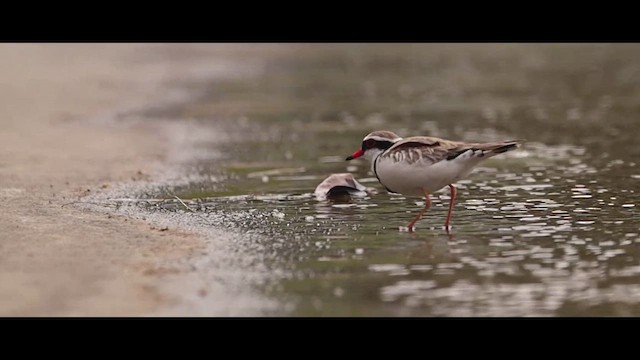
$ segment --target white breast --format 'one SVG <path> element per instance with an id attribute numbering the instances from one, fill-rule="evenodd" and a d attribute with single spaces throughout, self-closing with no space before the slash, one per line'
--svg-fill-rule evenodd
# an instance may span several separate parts
<path id="1" fill-rule="evenodd" d="M 443 160 L 434 164 L 422 160 L 411 163 L 404 161 L 397 161 L 388 157 L 377 157 L 373 163 L 374 170 L 379 180 L 388 190 L 409 196 L 423 196 L 423 188 L 427 193 L 432 193 L 467 176 L 472 170 L 484 157 L 479 157 L 471 149 L 452 160 Z"/>

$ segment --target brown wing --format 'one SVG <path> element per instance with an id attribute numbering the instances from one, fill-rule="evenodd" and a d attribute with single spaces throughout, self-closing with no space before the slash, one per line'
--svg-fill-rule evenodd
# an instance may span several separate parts
<path id="1" fill-rule="evenodd" d="M 462 143 L 460 147 L 449 152 L 447 159 L 450 160 L 454 159 L 458 156 L 470 149 L 474 151 L 474 155 L 481 157 L 485 156 L 490 157 L 502 153 L 516 149 L 520 144 L 522 140 L 511 140 L 507 141 L 488 143 Z"/>
<path id="2" fill-rule="evenodd" d="M 406 138 L 396 143 L 381 155 L 381 157 L 389 158 L 397 162 L 401 161 L 405 161 L 409 163 L 419 162 L 424 162 L 428 165 L 436 163 L 443 160 L 452 160 L 471 149 L 474 150 L 474 154 L 481 157 L 486 156 L 488 157 L 512 150 L 518 147 L 522 140 L 516 140 L 491 143 L 469 143 L 447 140 L 435 137 L 417 136 Z"/>
<path id="3" fill-rule="evenodd" d="M 434 137 L 418 136 L 406 138 L 396 143 L 380 156 L 391 159 L 396 162 L 403 161 L 410 163 L 421 161 L 429 164 L 433 164 L 446 159 L 451 156 L 451 154 L 464 152 L 466 150 L 473 147 L 473 145 L 460 142 L 446 140 Z"/>

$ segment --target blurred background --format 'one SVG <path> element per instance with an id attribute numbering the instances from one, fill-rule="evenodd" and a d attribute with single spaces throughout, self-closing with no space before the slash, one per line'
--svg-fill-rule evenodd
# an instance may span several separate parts
<path id="1" fill-rule="evenodd" d="M 161 144 L 164 153 L 143 182 L 99 190 L 83 200 L 99 211 L 196 232 L 205 240 L 204 250 L 178 261 L 194 268 L 187 276 L 197 279 L 192 298 L 176 295 L 182 306 L 170 314 L 297 316 L 640 316 L 640 226 L 637 216 L 639 170 L 635 167 L 640 151 L 636 139 L 640 126 L 640 47 L 636 44 L 140 44 L 127 48 L 120 65 L 136 69 L 136 76 L 155 76 L 154 95 L 111 116 L 91 120 L 111 128 L 145 129 L 146 135 L 163 128 Z M 481 164 L 468 179 L 461 181 L 450 235 L 442 229 L 448 203 L 448 192 L 433 194 L 433 207 L 419 223 L 415 233 L 398 232 L 423 206 L 422 200 L 387 193 L 378 183 L 365 160 L 345 161 L 370 131 L 388 129 L 402 136 L 425 135 L 467 141 L 528 140 L 522 148 L 493 158 Z M 362 184 L 379 189 L 377 194 L 339 202 L 315 200 L 313 189 L 331 173 L 351 172 Z M 230 307 L 229 288 L 247 299 L 241 308 Z"/>

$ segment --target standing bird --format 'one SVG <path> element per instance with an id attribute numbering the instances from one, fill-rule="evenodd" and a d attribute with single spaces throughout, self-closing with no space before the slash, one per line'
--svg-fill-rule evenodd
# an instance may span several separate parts
<path id="1" fill-rule="evenodd" d="M 516 149 L 521 144 L 518 140 L 490 143 L 469 143 L 447 140 L 434 137 L 418 136 L 402 138 L 390 131 L 382 130 L 373 132 L 364 137 L 361 148 L 345 159 L 348 161 L 362 156 L 372 162 L 372 170 L 381 184 L 390 192 L 397 193 L 408 196 L 425 196 L 425 206 L 408 226 L 409 231 L 413 231 L 415 224 L 431 206 L 430 194 L 449 185 L 451 196 L 445 229 L 449 231 L 453 206 L 456 195 L 456 188 L 453 184 L 467 176 L 478 163 L 495 155 Z"/>

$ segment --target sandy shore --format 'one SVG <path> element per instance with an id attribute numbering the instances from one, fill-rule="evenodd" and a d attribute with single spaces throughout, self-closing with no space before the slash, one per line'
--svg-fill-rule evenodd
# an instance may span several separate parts
<path id="1" fill-rule="evenodd" d="M 167 263 L 191 255 L 203 246 L 198 236 L 171 230 L 161 232 L 145 223 L 117 216 L 86 211 L 63 205 L 85 194 L 108 187 L 112 183 L 143 177 L 168 156 L 160 131 L 148 125 L 122 126 L 104 119 L 119 110 L 149 102 L 158 94 L 160 83 L 166 79 L 169 64 L 140 59 L 139 54 L 152 46 L 136 44 L 115 45 L 95 44 L 1 44 L 0 49 L 0 148 L 0 193 L 2 212 L 0 221 L 0 316 L 93 316 L 154 315 L 175 298 L 158 290 Z"/>

